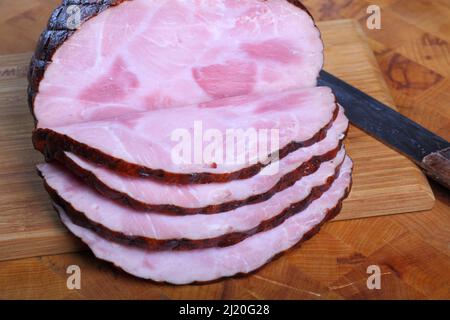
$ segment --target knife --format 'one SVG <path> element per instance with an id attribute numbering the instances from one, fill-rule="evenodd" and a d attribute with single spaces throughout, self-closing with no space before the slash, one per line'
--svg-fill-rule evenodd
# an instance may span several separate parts
<path id="1" fill-rule="evenodd" d="M 319 86 L 329 86 L 333 90 L 338 102 L 344 107 L 347 116 L 353 124 L 357 127 L 403 154 L 416 163 L 424 172 L 427 176 L 441 184 L 450 190 L 450 143 L 444 139 L 404 116 L 372 97 L 327 72 L 322 70 L 319 77 Z"/>

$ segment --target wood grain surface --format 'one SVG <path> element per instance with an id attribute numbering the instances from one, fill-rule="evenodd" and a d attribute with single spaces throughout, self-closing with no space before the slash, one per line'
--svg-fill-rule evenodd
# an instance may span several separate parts
<path id="1" fill-rule="evenodd" d="M 182 298 L 225 299 L 343 299 L 366 298 L 370 299 L 393 298 L 449 298 L 450 268 L 450 199 L 447 191 L 431 182 L 436 201 L 433 210 L 416 213 L 336 222 L 328 224 L 317 236 L 251 276 L 223 281 L 205 285 L 176 287 L 168 285 L 157 285 L 133 278 L 96 259 L 88 252 L 54 255 L 0 262 L 0 298 L 97 298 L 178 299 Z M 388 0 L 379 1 L 347 0 L 309 0 L 304 2 L 318 20 L 354 19 L 359 22 L 368 38 L 389 89 L 401 112 L 446 138 L 450 138 L 450 121 L 449 78 L 450 1 Z M 37 37 L 51 10 L 60 1 L 38 0 L 1 0 L 0 5 L 0 54 L 16 54 L 32 50 Z M 9 186 L 9 193 L 28 210 L 28 218 L 32 217 L 37 207 L 30 197 L 39 187 L 37 181 L 22 189 L 23 182 L 12 179 L 19 163 L 28 163 L 31 157 L 38 159 L 39 155 L 26 153 L 11 155 L 12 144 L 4 144 L 1 151 L 4 157 L 0 183 Z M 382 29 L 370 31 L 365 27 L 366 9 L 370 3 L 382 6 Z M 66 267 L 75 264 L 82 269 L 82 289 L 71 291 L 66 288 Z M 381 290 L 367 290 L 367 267 L 374 264 L 379 265 L 383 273 Z M 23 123 L 25 136 L 29 120 L 24 117 L 22 111 L 1 114 L 15 123 Z M 10 211 L 10 219 L 19 229 L 26 221 L 14 218 L 14 209 L 2 201 L 1 212 Z M 7 125 L 2 130 L 1 142 L 8 141 L 7 130 Z M 401 178 L 380 175 L 379 180 L 393 180 Z M 68 244 L 70 250 L 78 248 L 79 243 L 75 241 Z M 19 98 L 7 95 L 1 98 L 9 101 Z M 350 59 L 347 52 L 341 52 L 341 59 Z M 389 191 L 384 196 L 386 202 L 391 200 Z M 369 162 L 374 160 L 368 155 L 365 160 Z M 18 67 L 14 72 L 25 72 Z M 23 105 L 22 101 L 17 101 L 17 105 Z"/>

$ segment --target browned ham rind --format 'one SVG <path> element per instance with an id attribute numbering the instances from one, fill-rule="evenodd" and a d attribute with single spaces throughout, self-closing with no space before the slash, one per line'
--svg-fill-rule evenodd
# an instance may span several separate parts
<path id="1" fill-rule="evenodd" d="M 351 185 L 346 191 L 345 195 L 339 203 L 334 207 L 326 211 L 326 217 L 317 225 L 304 234 L 302 238 L 298 241 L 296 245 L 281 252 L 280 252 L 270 259 L 258 268 L 250 272 L 240 272 L 236 274 L 229 276 L 232 277 L 247 276 L 256 273 L 267 264 L 280 258 L 287 252 L 297 249 L 306 241 L 310 239 L 318 233 L 323 225 L 332 220 L 340 213 L 342 208 L 343 202 L 348 196 L 351 190 Z M 147 279 L 152 280 L 157 283 L 182 284 L 202 284 L 213 283 L 221 280 L 227 277 L 219 277 L 212 280 L 202 281 L 204 280 L 199 281 L 199 280 L 182 283 L 174 283 L 168 279 L 164 280 L 159 280 Z M 96 257 L 108 263 L 112 266 L 126 273 L 131 273 L 122 267 L 116 264 L 112 261 L 105 258 Z M 60 217 L 64 219 L 64 214 L 69 219 L 63 209 L 55 206 L 55 209 L 59 214 Z"/>
<path id="2" fill-rule="evenodd" d="M 35 148 L 45 155 L 47 160 L 51 160 L 57 158 L 59 153 L 64 151 L 73 153 L 95 163 L 127 176 L 149 178 L 166 183 L 181 184 L 191 184 L 224 183 L 234 180 L 239 180 L 251 178 L 257 174 L 263 169 L 270 164 L 270 162 L 264 163 L 259 162 L 255 164 L 237 171 L 228 173 L 219 173 L 215 174 L 209 172 L 187 173 L 186 174 L 169 172 L 159 169 L 154 169 L 128 162 L 105 153 L 84 143 L 79 142 L 68 136 L 54 131 L 50 129 L 36 129 L 33 133 L 33 143 Z M 339 113 L 339 108 L 336 104 L 332 119 L 311 138 L 304 141 L 292 141 L 276 152 L 277 156 L 280 160 L 296 150 L 310 146 L 324 139 L 329 128 L 331 128 Z M 268 158 L 274 158 L 270 154 Z"/>
<path id="3" fill-rule="evenodd" d="M 339 143 L 337 147 L 324 154 L 314 157 L 302 164 L 297 168 L 280 179 L 278 183 L 268 191 L 264 193 L 255 195 L 248 198 L 199 208 L 189 208 L 172 205 L 165 205 L 149 204 L 135 199 L 125 193 L 112 189 L 100 180 L 91 172 L 80 167 L 63 153 L 57 153 L 55 157 L 61 163 L 72 172 L 103 195 L 120 203 L 131 207 L 140 211 L 151 211 L 171 215 L 215 214 L 232 210 L 240 207 L 265 201 L 269 199 L 275 194 L 282 191 L 291 186 L 300 179 L 316 172 L 321 163 L 334 159 L 341 148 L 344 137 Z"/>
<path id="4" fill-rule="evenodd" d="M 276 227 L 295 214 L 299 213 L 315 200 L 321 197 L 321 195 L 329 189 L 339 174 L 342 163 L 336 167 L 334 174 L 326 178 L 324 184 L 312 188 L 310 194 L 304 199 L 298 202 L 292 204 L 277 215 L 269 219 L 262 222 L 257 226 L 249 230 L 242 232 L 236 232 L 223 235 L 215 238 L 199 240 L 183 239 L 178 239 L 162 240 L 139 236 L 132 236 L 119 232 L 111 230 L 101 224 L 91 220 L 82 212 L 75 209 L 72 204 L 65 200 L 48 184 L 44 182 L 46 188 L 54 203 L 61 207 L 74 223 L 81 227 L 89 229 L 109 240 L 123 244 L 135 246 L 147 250 L 171 250 L 178 251 L 209 248 L 214 247 L 224 247 L 233 245 L 260 232 L 264 232 Z"/>
<path id="5" fill-rule="evenodd" d="M 61 207 L 55 204 L 64 224 L 77 236 L 89 246 L 97 257 L 112 263 L 117 267 L 133 275 L 158 282 L 165 282 L 175 284 L 184 284 L 213 281 L 226 277 L 235 276 L 243 273 L 248 274 L 257 270 L 265 264 L 277 258 L 282 253 L 297 246 L 310 238 L 319 231 L 322 225 L 336 216 L 341 210 L 343 201 L 348 195 L 351 189 L 351 178 L 350 173 L 346 172 L 343 177 L 339 177 L 330 189 L 305 209 L 304 214 L 296 214 L 277 227 L 268 231 L 259 233 L 241 242 L 229 247 L 182 251 L 149 251 L 115 243 L 101 237 L 91 230 L 77 226 L 70 219 Z M 178 272 L 180 263 L 185 267 L 183 272 Z"/>

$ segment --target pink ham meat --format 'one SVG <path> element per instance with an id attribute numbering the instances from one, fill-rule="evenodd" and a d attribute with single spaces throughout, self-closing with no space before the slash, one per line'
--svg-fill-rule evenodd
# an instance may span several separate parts
<path id="1" fill-rule="evenodd" d="M 189 0 L 147 0 L 119 1 L 103 0 L 104 7 L 94 2 L 65 0 L 61 10 L 50 19 L 49 28 L 43 34 L 34 59 L 32 69 L 45 62 L 45 73 L 41 81 L 34 71 L 30 73 L 30 87 L 32 106 L 38 127 L 45 128 L 107 119 L 131 113 L 203 102 L 233 96 L 273 92 L 300 87 L 313 87 L 323 63 L 323 47 L 319 32 L 307 12 L 285 0 L 217 0 L 211 1 Z M 70 3 L 80 6 L 84 17 L 90 18 L 75 32 L 67 29 L 71 19 L 65 14 Z M 35 97 L 33 91 L 38 91 Z"/>
<path id="2" fill-rule="evenodd" d="M 58 208 L 63 222 L 71 231 L 85 242 L 98 258 L 111 262 L 125 271 L 135 276 L 160 282 L 180 284 L 209 281 L 242 273 L 248 273 L 259 268 L 280 253 L 292 247 L 300 241 L 304 240 L 313 234 L 323 222 L 331 218 L 339 211 L 342 201 L 348 194 L 351 182 L 351 173 L 352 163 L 348 158 L 342 168 L 339 178 L 335 181 L 330 189 L 300 214 L 294 215 L 279 226 L 266 232 L 260 233 L 237 244 L 226 248 L 213 248 L 179 252 L 166 251 L 162 252 L 152 252 L 117 244 L 104 239 L 88 230 L 73 224 L 65 214 L 62 208 Z"/>
<path id="3" fill-rule="evenodd" d="M 139 210 L 150 210 L 168 213 L 186 214 L 213 213 L 230 210 L 239 206 L 264 200 L 273 193 L 278 192 L 292 184 L 298 179 L 316 170 L 315 159 L 327 161 L 334 157 L 349 125 L 342 108 L 332 127 L 327 132 L 325 139 L 308 147 L 300 149 L 290 154 L 280 161 L 272 164 L 250 179 L 231 181 L 225 184 L 221 183 L 186 185 L 165 184 L 146 179 L 127 177 L 122 176 L 101 166 L 95 165 L 71 153 L 67 153 L 62 163 L 107 197 L 116 199 Z M 251 197 L 256 199 L 249 201 Z"/>
<path id="4" fill-rule="evenodd" d="M 30 65 L 28 96 L 29 104 L 36 121 L 33 143 L 49 160 L 59 161 L 37 166 L 64 225 L 87 244 L 97 257 L 109 261 L 136 277 L 177 284 L 208 281 L 256 270 L 280 253 L 309 238 L 326 222 L 338 214 L 351 186 L 352 161 L 348 158 L 342 143 L 348 127 L 348 121 L 329 88 L 316 88 L 318 75 L 323 63 L 323 46 L 318 29 L 304 7 L 295 0 L 106 0 L 96 1 L 65 0 L 52 14 L 46 29 L 41 35 Z M 227 155 L 205 161 L 203 151 L 210 146 L 211 139 L 199 139 L 194 128 L 202 133 L 212 129 L 224 138 L 230 129 L 276 131 L 279 135 L 270 135 L 262 153 L 258 144 L 243 134 L 234 144 L 247 146 L 240 156 L 235 154 L 232 162 L 226 161 Z M 181 129 L 192 141 L 193 152 L 184 163 L 176 162 L 173 155 Z M 80 25 L 75 25 L 68 9 L 80 9 Z M 225 152 L 229 151 L 223 141 L 218 143 Z"/>
<path id="5" fill-rule="evenodd" d="M 47 186 L 64 202 L 64 206 L 70 206 L 75 211 L 83 215 L 90 221 L 111 231 L 134 237 L 136 236 L 160 240 L 177 239 L 203 240 L 222 236 L 228 234 L 238 232 L 243 233 L 256 227 L 264 221 L 271 219 L 283 212 L 283 210 L 300 202 L 310 196 L 313 188 L 324 186 L 331 184 L 345 158 L 345 151 L 343 148 L 333 160 L 322 163 L 317 172 L 301 180 L 291 187 L 274 195 L 271 199 L 257 204 L 244 206 L 228 212 L 213 215 L 175 216 L 170 216 L 153 213 L 142 213 L 126 207 L 118 205 L 100 195 L 83 184 L 61 168 L 52 164 L 44 164 L 37 167 L 43 177 Z"/>
<path id="6" fill-rule="evenodd" d="M 220 101 L 208 106 L 198 105 L 181 108 L 163 109 L 146 112 L 128 114 L 108 120 L 87 122 L 36 130 L 34 134 L 35 147 L 49 156 L 56 151 L 70 151 L 123 174 L 146 177 L 166 181 L 174 181 L 180 183 L 195 183 L 222 182 L 250 177 L 255 174 L 268 163 L 272 152 L 278 152 L 283 157 L 301 147 L 312 144 L 323 137 L 336 116 L 338 110 L 334 96 L 329 88 L 323 87 L 306 89 L 296 89 L 274 94 L 257 95 L 228 99 L 224 107 Z M 211 160 L 207 160 L 203 157 L 213 141 L 206 138 L 208 130 L 217 132 L 222 140 L 214 140 L 223 150 L 222 154 Z M 246 134 L 237 134 L 254 130 L 255 134 L 265 133 L 268 142 L 261 146 L 259 139 L 250 140 Z M 226 140 L 230 132 L 236 146 L 245 146 L 244 148 L 236 147 L 230 152 L 231 143 Z M 185 158 L 174 158 L 174 149 L 179 154 Z M 180 142 L 189 147 L 180 148 Z M 200 140 L 199 146 L 194 141 Z"/>

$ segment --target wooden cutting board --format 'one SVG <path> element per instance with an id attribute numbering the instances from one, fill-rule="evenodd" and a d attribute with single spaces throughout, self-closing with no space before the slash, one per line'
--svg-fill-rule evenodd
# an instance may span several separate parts
<path id="1" fill-rule="evenodd" d="M 42 161 L 42 156 L 32 148 L 31 137 L 33 122 L 26 103 L 26 72 L 31 53 L 0 57 L 0 216 L 0 261 L 18 258 L 77 251 L 82 248 L 79 242 L 66 231 L 59 221 L 51 206 L 50 201 L 35 170 L 35 164 Z M 353 190 L 338 220 L 411 212 L 430 209 L 434 203 L 434 197 L 426 179 L 418 168 L 405 158 L 357 129 L 351 128 L 347 142 L 347 148 L 355 163 Z M 342 20 L 319 23 L 326 46 L 326 69 L 387 104 L 393 106 L 393 103 L 373 55 L 359 26 L 350 20 Z"/>

